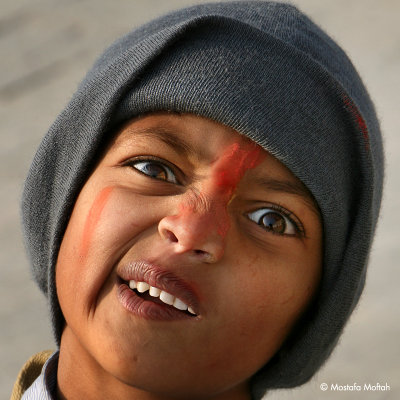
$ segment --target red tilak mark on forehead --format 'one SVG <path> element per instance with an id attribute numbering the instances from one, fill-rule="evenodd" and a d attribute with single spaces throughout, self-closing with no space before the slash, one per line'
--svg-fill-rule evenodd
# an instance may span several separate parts
<path id="1" fill-rule="evenodd" d="M 223 207 L 214 217 L 217 222 L 217 232 L 221 237 L 225 237 L 230 227 L 230 222 L 227 210 L 227 206 L 235 192 L 240 181 L 248 170 L 254 168 L 261 163 L 265 156 L 260 147 L 254 143 L 247 143 L 243 146 L 238 143 L 234 143 L 229 146 L 215 166 L 214 178 L 215 182 L 215 191 L 221 195 L 221 204 Z"/>
<path id="2" fill-rule="evenodd" d="M 265 156 L 260 147 L 253 143 L 232 143 L 223 153 L 215 164 L 213 168 L 211 177 L 200 193 L 194 194 L 179 206 L 181 217 L 193 222 L 193 228 L 198 231 L 193 233 L 201 244 L 205 237 L 215 232 L 222 238 L 225 237 L 230 227 L 230 222 L 227 207 L 240 181 L 248 170 L 254 168 L 261 163 Z"/>
<path id="3" fill-rule="evenodd" d="M 82 236 L 82 240 L 80 252 L 81 257 L 84 258 L 86 257 L 90 247 L 91 239 L 101 215 L 104 208 L 112 191 L 113 187 L 106 187 L 98 194 L 92 205 L 90 209 L 87 217 L 85 223 Z"/>
<path id="4" fill-rule="evenodd" d="M 238 184 L 244 175 L 246 171 L 255 167 L 262 161 L 261 152 L 261 148 L 252 143 L 245 146 L 240 147 L 239 143 L 233 143 L 224 153 L 216 165 L 215 174 L 215 183 L 220 190 L 225 191 L 225 194 L 231 196 L 234 192 Z"/>

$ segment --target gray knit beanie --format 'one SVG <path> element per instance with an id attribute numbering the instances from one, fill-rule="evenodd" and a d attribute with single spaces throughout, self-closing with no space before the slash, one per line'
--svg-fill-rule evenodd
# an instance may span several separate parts
<path id="1" fill-rule="evenodd" d="M 265 1 L 240 1 L 200 5 L 178 11 L 153 21 L 130 33 L 115 43 L 103 54 L 83 81 L 70 102 L 52 126 L 39 147 L 26 181 L 22 204 L 24 233 L 35 280 L 48 298 L 55 336 L 58 344 L 64 324 L 55 289 L 55 266 L 61 241 L 78 193 L 88 177 L 101 149 L 120 123 L 140 114 L 160 110 L 170 110 L 197 114 L 220 122 L 248 136 L 286 165 L 309 189 L 319 206 L 324 227 L 324 254 L 322 282 L 315 302 L 280 351 L 252 378 L 253 399 L 260 399 L 268 388 L 284 388 L 297 386 L 309 380 L 331 353 L 345 324 L 356 304 L 364 286 L 367 261 L 380 207 L 383 177 L 383 156 L 381 136 L 373 105 L 355 69 L 343 51 L 317 26 L 291 5 Z"/>

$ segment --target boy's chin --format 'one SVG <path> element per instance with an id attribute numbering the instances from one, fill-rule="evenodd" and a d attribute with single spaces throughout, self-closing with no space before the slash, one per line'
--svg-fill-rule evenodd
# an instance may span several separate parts
<path id="1" fill-rule="evenodd" d="M 136 398 L 140 392 L 154 395 L 161 398 L 191 399 L 218 398 L 225 399 L 238 398 L 232 394 L 242 392 L 241 399 L 248 391 L 247 379 L 241 376 L 242 371 L 235 371 L 236 375 L 232 375 L 232 369 L 226 367 L 227 363 L 218 367 L 214 366 L 211 357 L 209 366 L 205 369 L 203 360 L 201 365 L 196 363 L 192 357 L 184 357 L 185 352 L 177 351 L 172 352 L 170 357 L 163 351 L 148 343 L 144 343 L 140 346 L 135 345 L 123 347 L 116 345 L 101 349 L 94 346 L 87 348 L 79 343 L 72 344 L 73 335 L 70 328 L 66 325 L 62 337 L 60 351 L 61 368 L 68 368 L 68 363 L 64 363 L 65 359 L 78 360 L 88 379 L 86 381 L 102 387 L 105 393 L 123 393 L 130 398 Z M 136 347 L 141 347 L 142 351 L 136 352 Z M 70 368 L 74 369 L 77 365 L 69 364 Z M 175 353 L 179 357 L 172 357 Z"/>

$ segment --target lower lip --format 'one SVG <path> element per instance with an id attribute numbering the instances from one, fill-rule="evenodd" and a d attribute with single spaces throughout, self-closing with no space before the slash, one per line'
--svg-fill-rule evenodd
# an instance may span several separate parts
<path id="1" fill-rule="evenodd" d="M 145 319 L 159 321 L 172 321 L 189 319 L 192 320 L 197 317 L 188 315 L 183 312 L 176 309 L 171 306 L 155 303 L 151 301 L 144 300 L 140 297 L 132 290 L 128 286 L 126 283 L 120 283 L 117 289 L 117 296 L 119 301 L 128 312 Z"/>

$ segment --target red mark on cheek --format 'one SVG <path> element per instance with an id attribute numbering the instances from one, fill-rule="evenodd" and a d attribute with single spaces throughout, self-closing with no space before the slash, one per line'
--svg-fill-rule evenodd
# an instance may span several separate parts
<path id="1" fill-rule="evenodd" d="M 92 237 L 103 210 L 113 189 L 112 187 L 106 187 L 100 191 L 93 203 L 90 209 L 86 219 L 83 231 L 82 238 L 80 253 L 81 257 L 84 258 L 86 257 L 89 249 Z"/>

